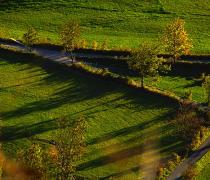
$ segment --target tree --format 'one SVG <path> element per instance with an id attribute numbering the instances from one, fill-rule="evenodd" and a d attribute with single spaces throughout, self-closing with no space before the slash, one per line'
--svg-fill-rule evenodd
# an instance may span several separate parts
<path id="1" fill-rule="evenodd" d="M 208 75 L 209 76 L 205 76 L 204 81 L 202 85 L 205 91 L 205 92 L 207 99 L 208 106 L 210 106 L 210 76 Z"/>
<path id="2" fill-rule="evenodd" d="M 202 128 L 204 126 L 204 122 L 203 118 L 199 117 L 199 116 L 195 111 L 195 110 L 188 105 L 184 104 L 183 104 L 177 114 L 175 118 L 172 122 L 176 129 L 176 136 L 180 137 L 186 141 L 187 143 L 191 143 L 193 139 L 196 135 Z"/>
<path id="3" fill-rule="evenodd" d="M 29 27 L 26 33 L 24 34 L 22 40 L 23 38 L 23 42 L 27 48 L 30 53 L 32 50 L 32 46 L 33 46 L 36 41 L 37 43 L 38 38 L 38 34 L 36 30 L 32 27 Z"/>
<path id="4" fill-rule="evenodd" d="M 192 44 L 184 27 L 185 23 L 183 19 L 177 18 L 169 24 L 167 26 L 164 33 L 163 39 L 163 43 L 165 47 L 165 50 L 172 55 L 174 62 L 176 62 L 179 57 L 183 54 L 187 55 L 190 51 L 190 48 L 192 48 Z"/>
<path id="5" fill-rule="evenodd" d="M 149 44 L 145 43 L 147 44 L 142 44 L 137 50 L 133 51 L 131 57 L 128 61 L 129 68 L 138 72 L 141 79 L 141 87 L 144 87 L 144 78 L 148 76 L 158 76 L 159 74 L 159 72 L 163 72 L 170 69 L 170 66 L 162 64 L 166 61 L 162 58 L 159 58 L 158 56 L 159 52 L 159 48 L 157 45 L 153 45 Z"/>
<path id="6" fill-rule="evenodd" d="M 28 168 L 28 170 L 30 173 L 31 178 L 40 179 L 46 175 L 46 155 L 44 151 L 40 145 L 36 143 L 33 143 L 28 149 L 20 151 L 18 154 L 18 160 L 26 167 L 24 168 Z"/>
<path id="7" fill-rule="evenodd" d="M 63 27 L 62 27 L 60 32 L 60 36 L 64 49 L 66 53 L 70 53 L 71 59 L 72 59 L 72 63 L 74 62 L 74 58 L 73 57 L 72 52 L 74 49 L 80 37 L 81 33 L 80 26 L 78 22 L 74 20 L 70 20 L 70 21 L 63 25 Z"/>
<path id="8" fill-rule="evenodd" d="M 86 128 L 86 124 L 85 120 L 82 116 L 74 122 L 73 126 L 69 124 L 67 120 L 65 118 L 61 119 L 59 119 L 58 124 L 60 130 L 55 141 L 56 143 L 55 147 L 57 152 L 57 156 L 55 159 L 55 163 L 58 174 L 57 175 L 59 179 L 64 180 L 70 179 L 74 179 L 75 174 L 76 170 L 76 163 L 80 157 L 84 154 L 85 148 L 84 136 Z"/>

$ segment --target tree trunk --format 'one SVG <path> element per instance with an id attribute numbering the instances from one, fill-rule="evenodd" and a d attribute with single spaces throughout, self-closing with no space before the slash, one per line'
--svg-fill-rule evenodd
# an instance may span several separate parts
<path id="1" fill-rule="evenodd" d="M 73 65 L 74 63 L 74 58 L 72 52 L 71 50 L 70 55 L 72 62 Z"/>
<path id="2" fill-rule="evenodd" d="M 141 80 L 141 87 L 144 88 L 144 77 L 142 75 Z"/>
<path id="3" fill-rule="evenodd" d="M 175 64 L 177 60 L 177 59 L 175 54 L 173 57 L 173 60 Z"/>

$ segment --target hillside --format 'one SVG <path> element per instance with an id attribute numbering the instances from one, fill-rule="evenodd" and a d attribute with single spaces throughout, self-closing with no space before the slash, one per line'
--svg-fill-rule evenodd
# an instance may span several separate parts
<path id="1" fill-rule="evenodd" d="M 83 28 L 83 38 L 88 40 L 91 46 L 93 40 L 102 41 L 108 39 L 110 46 L 125 47 L 132 47 L 145 40 L 156 40 L 159 34 L 160 34 L 167 22 L 176 17 L 180 17 L 185 19 L 187 29 L 190 34 L 194 44 L 194 52 L 210 52 L 210 32 L 209 34 L 210 24 L 210 4 L 209 0 L 197 0 L 196 2 L 193 0 L 179 0 L 175 1 L 171 0 L 117 0 L 92 0 L 88 1 L 84 0 L 76 0 L 72 1 L 68 0 L 20 0 L 22 1 L 13 0 L 7 1 L 1 0 L 0 12 L 1 14 L 0 18 L 1 28 L 8 32 L 10 37 L 20 38 L 28 26 L 31 25 L 37 28 L 42 38 L 48 37 L 55 43 L 58 39 L 57 33 L 61 25 L 70 18 L 77 18 L 80 22 Z"/>

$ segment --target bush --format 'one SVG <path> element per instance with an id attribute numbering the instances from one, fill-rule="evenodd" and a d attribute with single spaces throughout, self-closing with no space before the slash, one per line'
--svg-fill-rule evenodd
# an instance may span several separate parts
<path id="1" fill-rule="evenodd" d="M 98 45 L 97 41 L 93 41 L 93 49 L 96 50 L 97 50 L 98 46 Z"/>
<path id="2" fill-rule="evenodd" d="M 192 97 L 193 95 L 191 90 L 189 90 L 185 92 L 184 99 L 192 101 Z"/>
<path id="3" fill-rule="evenodd" d="M 46 160 L 45 162 L 46 155 L 43 150 L 41 146 L 39 144 L 33 143 L 28 149 L 20 151 L 17 156 L 18 156 L 18 161 L 20 161 L 23 165 L 24 167 L 29 168 L 32 174 L 30 175 L 36 179 L 37 178 L 39 179 L 45 175 L 47 166 L 46 165 Z"/>
<path id="4" fill-rule="evenodd" d="M 209 129 L 203 126 L 201 126 L 201 129 L 197 132 L 192 140 L 190 147 L 191 150 L 195 150 L 199 148 L 202 143 L 209 137 L 210 133 Z"/>
<path id="5" fill-rule="evenodd" d="M 86 49 L 88 44 L 88 43 L 84 38 L 80 43 L 79 47 L 78 48 Z"/>
<path id="6" fill-rule="evenodd" d="M 107 39 L 105 40 L 104 41 L 101 46 L 101 49 L 104 50 L 108 50 L 108 40 Z"/>
<path id="7" fill-rule="evenodd" d="M 191 144 L 192 141 L 195 136 L 201 129 L 204 124 L 204 119 L 200 117 L 199 116 L 195 111 L 193 108 L 192 110 L 190 106 L 185 106 L 181 109 L 179 110 L 175 118 L 172 123 L 173 123 L 176 129 L 176 133 L 175 135 L 182 138 L 187 144 L 187 145 Z"/>
<path id="8" fill-rule="evenodd" d="M 171 159 L 169 160 L 168 161 L 165 165 L 165 168 L 164 165 L 160 165 L 158 168 L 157 175 L 157 179 L 160 180 L 166 180 L 167 178 L 178 165 L 182 162 L 181 158 L 178 154 L 174 153 Z"/>
<path id="9" fill-rule="evenodd" d="M 197 175 L 198 175 L 198 173 L 195 167 L 194 166 L 190 166 L 192 167 L 189 167 L 182 177 L 184 180 L 195 180 Z"/>

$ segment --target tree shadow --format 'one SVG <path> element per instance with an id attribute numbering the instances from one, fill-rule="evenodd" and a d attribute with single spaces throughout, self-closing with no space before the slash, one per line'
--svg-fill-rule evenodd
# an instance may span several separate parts
<path id="1" fill-rule="evenodd" d="M 105 111 L 111 108 L 121 108 L 132 109 L 132 112 L 142 111 L 149 108 L 150 110 L 163 108 L 176 107 L 176 103 L 169 99 L 160 96 L 156 94 L 149 93 L 141 90 L 129 88 L 129 87 L 113 82 L 106 80 L 102 80 L 91 76 L 85 75 L 73 70 L 66 66 L 43 60 L 43 59 L 37 62 L 33 57 L 30 61 L 31 67 L 32 68 L 37 66 L 42 68 L 42 70 L 48 74 L 37 83 L 41 84 L 50 85 L 61 83 L 65 84 L 58 87 L 54 93 L 46 98 L 37 101 L 37 100 L 21 106 L 14 110 L 1 113 L 2 119 L 7 120 L 14 118 L 20 118 L 31 113 L 38 112 L 42 112 L 54 109 L 67 104 L 72 104 L 85 101 L 103 98 L 105 99 L 102 101 L 98 101 L 93 104 L 87 104 L 85 108 L 81 109 L 76 112 L 70 112 L 68 116 L 72 116 L 83 113 L 86 117 L 92 115 L 100 110 L 96 109 L 101 106 L 103 106 Z M 53 120 L 37 123 L 30 125 L 22 125 L 10 126 L 5 128 L 0 140 L 7 141 L 28 137 L 58 128 Z M 122 160 L 128 158 L 141 154 L 144 144 L 140 143 L 133 147 L 122 149 L 116 152 L 106 155 L 97 158 L 79 165 L 78 170 L 85 170 L 95 168 Z M 103 136 L 94 138 L 89 141 L 87 145 L 91 145 L 135 133 L 148 128 L 158 122 L 169 116 L 172 112 L 168 112 L 162 116 L 146 121 L 142 123 L 105 134 Z M 29 64 L 28 60 L 21 61 L 21 59 L 13 61 L 14 55 L 13 58 L 8 60 L 11 63 L 16 63 Z M 138 141 L 139 136 L 135 136 L 121 143 L 122 144 L 131 141 Z M 104 98 L 107 94 L 120 94 L 108 99 Z M 166 148 L 161 151 L 166 151 L 169 149 Z M 172 146 L 167 148 L 174 148 Z M 124 101 L 120 100 L 124 99 Z"/>
<path id="2" fill-rule="evenodd" d="M 52 62 L 44 61 L 40 64 L 36 64 L 33 66 L 38 66 L 42 68 L 48 75 L 43 78 L 36 84 L 38 85 L 40 84 L 51 85 L 65 82 L 65 85 L 58 89 L 53 94 L 46 98 L 41 100 L 32 102 L 24 105 L 23 106 L 11 111 L 2 113 L 1 116 L 6 120 L 10 119 L 14 117 L 20 117 L 28 114 L 34 112 L 46 111 L 52 109 L 57 108 L 63 105 L 70 103 L 77 103 L 83 101 L 100 98 L 110 94 L 121 92 L 124 94 L 122 96 L 107 102 L 98 104 L 90 107 L 77 113 L 82 113 L 87 112 L 91 109 L 92 110 L 97 107 L 104 105 L 113 104 L 122 98 L 127 99 L 130 103 L 140 104 L 146 108 L 155 108 L 160 105 L 164 103 L 156 103 L 161 99 L 162 102 L 170 100 L 165 100 L 161 97 L 157 95 L 152 94 L 138 90 L 132 89 L 127 87 L 107 80 L 103 80 L 90 76 L 85 75 L 73 70 L 68 67 L 61 65 L 56 64 Z M 127 105 L 122 103 L 115 106 L 114 108 L 125 107 Z M 24 64 L 29 62 L 27 61 L 21 61 Z M 140 98 L 136 98 L 137 95 Z M 19 61 L 17 62 L 14 63 L 20 63 Z"/>
<path id="3" fill-rule="evenodd" d="M 1 142 L 5 142 L 9 141 L 14 140 L 31 137 L 32 136 L 56 129 L 57 129 L 57 123 L 55 119 L 54 120 L 50 120 L 37 123 L 28 125 L 19 125 L 12 126 L 2 127 L 1 131 L 0 140 Z"/>
<path id="4" fill-rule="evenodd" d="M 173 134 L 168 134 L 173 128 L 170 123 L 166 123 L 166 125 L 162 127 L 158 130 L 160 134 L 155 134 L 154 130 L 150 130 L 145 134 L 135 135 L 135 136 L 122 141 L 118 143 L 112 144 L 96 150 L 102 152 L 107 152 L 106 149 L 109 150 L 113 149 L 118 151 L 110 153 L 89 161 L 81 163 L 78 167 L 78 171 L 88 170 L 96 168 L 110 164 L 115 163 L 119 161 L 140 155 L 145 152 L 145 148 L 149 143 L 155 144 L 154 150 L 159 154 L 165 154 L 163 153 L 171 154 L 175 152 L 181 152 L 183 149 L 183 142 L 179 139 L 173 136 Z M 141 123 L 135 126 L 133 126 L 109 133 L 101 137 L 95 138 L 88 142 L 88 145 L 91 145 L 116 138 L 118 138 L 121 136 L 125 136 L 130 134 L 134 134 L 143 130 L 148 129 L 153 125 L 163 120 L 164 116 L 163 117 L 159 116 L 161 117 L 155 118 L 147 123 Z M 162 138 L 162 134 L 167 134 L 165 135 Z M 157 136 L 161 135 L 161 138 L 157 137 Z M 124 148 L 128 146 L 130 148 Z M 90 153 L 95 153 L 94 151 Z M 160 160 L 163 161 L 164 158 Z M 167 114 L 164 115 L 167 117 Z M 121 173 L 124 174 L 124 172 Z"/>

